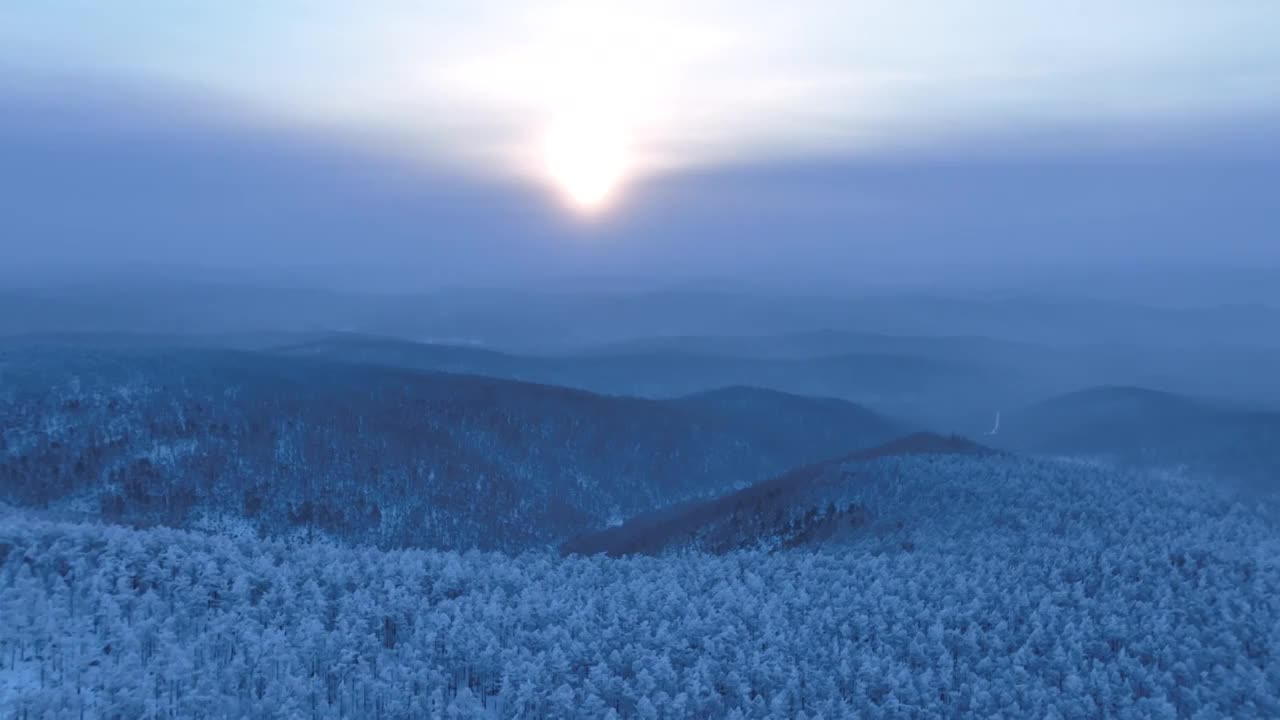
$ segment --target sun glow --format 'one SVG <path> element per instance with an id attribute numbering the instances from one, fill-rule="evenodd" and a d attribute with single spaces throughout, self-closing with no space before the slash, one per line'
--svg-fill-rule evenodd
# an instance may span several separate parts
<path id="1" fill-rule="evenodd" d="M 550 176 L 574 208 L 586 212 L 598 211 L 606 206 L 625 175 L 629 164 L 628 146 L 626 134 L 619 123 L 600 113 L 580 112 L 563 118 L 555 123 L 548 133 L 545 142 L 545 158 Z"/>

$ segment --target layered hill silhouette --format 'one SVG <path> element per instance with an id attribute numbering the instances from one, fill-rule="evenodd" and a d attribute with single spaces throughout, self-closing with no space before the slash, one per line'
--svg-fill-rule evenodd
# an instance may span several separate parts
<path id="1" fill-rule="evenodd" d="M 648 337 L 606 344 L 585 350 L 583 354 L 676 353 L 767 358 L 792 359 L 860 354 L 917 355 L 954 360 L 976 360 L 984 363 L 1001 357 L 1008 364 L 1017 364 L 1026 354 L 1037 353 L 1042 349 L 1030 343 L 1014 342 L 976 335 L 904 336 L 830 329 L 766 335 L 693 335 Z"/>
<path id="2" fill-rule="evenodd" d="M 53 347 L 0 350 L 0 500 L 28 506 L 75 509 L 130 523 L 249 525 L 260 532 L 321 534 L 384 545 L 518 549 L 553 542 L 655 508 L 720 493 L 820 458 L 883 441 L 901 431 L 894 422 L 848 402 L 797 397 L 759 389 L 733 388 L 667 401 L 609 396 L 541 384 L 326 360 L 232 351 Z"/>
<path id="3" fill-rule="evenodd" d="M 1121 346 L 1048 346 L 977 336 L 899 336 L 829 330 L 761 336 L 683 336 L 644 338 L 551 354 L 514 353 L 477 346 L 428 343 L 351 333 L 308 336 L 273 348 L 281 355 L 481 375 L 553 384 L 596 392 L 658 398 L 667 398 L 735 385 L 767 388 L 795 394 L 840 398 L 913 420 L 922 426 L 972 431 L 976 424 L 989 421 L 988 408 L 1019 408 L 1082 387 L 1156 387 L 1190 396 L 1222 397 L 1273 408 L 1280 389 L 1265 381 L 1280 354 L 1229 348 L 1162 350 Z"/>
<path id="4" fill-rule="evenodd" d="M 976 339 L 900 340 L 878 336 L 834 336 L 824 341 L 825 334 L 733 341 L 690 339 L 686 342 L 641 341 L 568 354 L 548 355 L 513 354 L 472 346 L 431 344 L 353 334 L 338 334 L 277 347 L 278 354 L 418 369 L 475 374 L 559 385 L 597 392 L 663 398 L 690 394 L 727 386 L 761 387 L 794 394 L 848 399 L 893 414 L 914 417 L 928 416 L 942 409 L 1044 395 L 1041 387 L 1029 385 L 1016 369 L 984 362 L 977 349 L 988 344 Z"/>
<path id="5" fill-rule="evenodd" d="M 827 539 L 840 532 L 858 530 L 873 522 L 875 509 L 843 500 L 845 485 L 858 482 L 856 469 L 886 458 L 924 456 L 960 456 L 987 457 L 999 452 L 961 437 L 922 432 L 904 436 L 884 444 L 801 467 L 724 496 L 636 517 L 621 526 L 575 538 L 562 546 L 562 551 L 571 554 L 656 554 L 675 549 L 689 548 L 718 553 L 763 544 L 790 547 Z"/>
<path id="6" fill-rule="evenodd" d="M 1129 386 L 1105 386 L 1065 394 L 1004 415 L 999 434 L 990 440 L 1002 447 L 1043 454 L 1104 456 L 1139 464 L 1184 465 L 1221 475 L 1238 476 L 1261 482 L 1280 482 L 1280 413 L 1252 410 L 1182 395 Z"/>

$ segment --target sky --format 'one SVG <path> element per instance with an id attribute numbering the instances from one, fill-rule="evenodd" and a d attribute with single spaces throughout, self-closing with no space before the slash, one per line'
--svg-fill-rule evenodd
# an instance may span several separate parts
<path id="1" fill-rule="evenodd" d="M 1280 221 L 1270 189 L 1280 177 L 1280 5 L 1270 1 L 894 2 L 455 2 L 406 1 L 233 3 L 123 0 L 111 3 L 52 0 L 0 6 L 0 196 L 12 229 L 0 241 L 12 260 L 34 264 L 383 265 L 416 274 L 425 283 L 501 283 L 579 274 L 810 279 L 836 283 L 867 268 L 1041 266 L 1065 263 L 1280 264 Z"/>

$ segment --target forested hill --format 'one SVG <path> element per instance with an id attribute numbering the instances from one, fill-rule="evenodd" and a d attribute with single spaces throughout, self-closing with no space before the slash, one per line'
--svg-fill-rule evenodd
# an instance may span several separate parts
<path id="1" fill-rule="evenodd" d="M 902 432 L 903 423 L 887 420 L 885 416 L 856 404 L 833 398 L 802 396 L 754 387 L 732 386 L 676 398 L 664 403 L 724 427 L 735 434 L 746 438 L 755 452 L 762 452 L 770 456 L 782 454 L 805 456 L 807 462 L 832 456 L 832 452 L 843 453 L 873 444 L 861 442 L 855 446 L 849 445 L 847 438 L 852 437 L 880 442 Z"/>
<path id="2" fill-rule="evenodd" d="M 179 525 L 246 523 L 271 534 L 317 533 L 388 546 L 518 549 L 560 540 L 654 508 L 726 491 L 801 464 L 882 441 L 898 432 L 893 423 L 851 404 L 740 389 L 668 402 L 609 396 L 512 381 L 232 351 L 9 346 L 0 355 L 0 499 L 22 505 L 100 513 L 110 521 Z M 745 396 L 753 411 L 750 417 L 722 411 Z"/>
<path id="3" fill-rule="evenodd" d="M 875 447 L 801 467 L 721 497 L 636 517 L 621 526 L 575 538 L 561 547 L 565 553 L 626 555 L 636 553 L 654 553 L 691 546 L 705 551 L 719 552 L 762 545 L 797 545 L 828 538 L 838 530 L 856 530 L 871 524 L 884 509 L 848 500 L 845 486 L 862 481 L 864 470 L 887 458 L 925 456 L 990 458 L 998 452 L 960 437 L 915 433 Z"/>

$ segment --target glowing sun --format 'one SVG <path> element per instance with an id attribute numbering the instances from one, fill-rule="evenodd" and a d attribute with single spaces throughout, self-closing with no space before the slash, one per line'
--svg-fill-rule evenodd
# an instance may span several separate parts
<path id="1" fill-rule="evenodd" d="M 584 212 L 598 211 L 607 205 L 627 171 L 629 162 L 626 134 L 619 124 L 605 117 L 588 112 L 561 119 L 548 132 L 545 143 L 545 157 L 550 177 L 573 207 Z"/>

